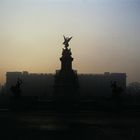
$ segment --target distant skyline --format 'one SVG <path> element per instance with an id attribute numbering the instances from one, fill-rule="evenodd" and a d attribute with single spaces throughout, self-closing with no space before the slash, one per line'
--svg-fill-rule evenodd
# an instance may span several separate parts
<path id="1" fill-rule="evenodd" d="M 55 69 L 60 69 L 60 60 L 63 44 L 63 35 L 69 36 L 73 36 L 70 45 L 74 59 L 72 68 L 78 70 L 78 73 L 92 73 L 117 72 L 126 72 L 128 82 L 140 81 L 140 15 L 140 0 L 0 0 L 0 19 L 1 17 L 0 27 L 0 83 L 5 83 L 5 75 L 7 71 L 28 71 L 32 73 L 55 73 Z"/>

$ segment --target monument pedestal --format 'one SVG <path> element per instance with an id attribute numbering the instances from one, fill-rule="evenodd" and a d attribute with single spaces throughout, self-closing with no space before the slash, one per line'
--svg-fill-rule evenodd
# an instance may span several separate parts
<path id="1" fill-rule="evenodd" d="M 77 73 L 76 71 L 72 69 L 72 64 L 73 58 L 71 57 L 72 53 L 71 54 L 71 49 L 68 49 L 68 42 L 66 42 L 66 39 L 70 39 L 69 38 L 65 38 L 65 41 L 63 44 L 65 44 L 65 48 L 62 51 L 62 57 L 60 58 L 61 64 L 61 69 L 56 71 L 55 77 L 54 92 L 56 98 L 61 98 L 61 99 L 65 98 L 70 99 L 76 99 L 78 95 L 78 78 Z"/>

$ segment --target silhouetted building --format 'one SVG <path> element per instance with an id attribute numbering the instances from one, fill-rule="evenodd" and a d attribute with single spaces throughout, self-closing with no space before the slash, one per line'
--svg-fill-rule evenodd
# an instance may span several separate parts
<path id="1" fill-rule="evenodd" d="M 80 88 L 79 89 L 80 95 L 83 96 L 111 96 L 112 94 L 111 83 L 112 81 L 116 81 L 118 85 L 118 86 L 122 87 L 123 90 L 127 89 L 126 88 L 126 73 L 112 73 L 106 72 L 103 74 L 82 74 L 78 75 Z"/>
<path id="2" fill-rule="evenodd" d="M 5 84 L 6 91 L 5 93 L 9 95 L 12 95 L 10 88 L 12 85 L 16 84 L 18 78 L 22 79 L 23 83 L 21 86 L 21 95 L 24 96 L 53 96 L 53 91 L 55 79 L 56 74 L 36 74 L 25 72 L 7 72 L 6 77 L 6 86 Z M 123 88 L 124 91 L 126 87 L 126 74 L 124 73 L 105 73 L 103 74 L 78 74 L 79 84 L 78 93 L 79 91 L 80 96 L 111 96 L 112 94 L 112 90 L 110 85 L 111 83 L 111 81 L 117 81 L 117 84 Z"/>
<path id="3" fill-rule="evenodd" d="M 11 90 L 10 92 L 10 87 L 15 84 L 16 84 L 18 78 L 22 79 L 23 83 L 21 86 L 21 95 L 24 96 L 48 96 L 52 95 L 53 89 L 54 79 L 54 75 L 52 74 L 40 74 L 24 72 L 7 72 L 6 77 L 6 88 L 7 94 L 12 95 Z"/>

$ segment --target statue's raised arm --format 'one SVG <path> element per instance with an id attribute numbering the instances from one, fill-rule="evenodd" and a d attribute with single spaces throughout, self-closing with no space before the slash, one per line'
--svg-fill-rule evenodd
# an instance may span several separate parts
<path id="1" fill-rule="evenodd" d="M 65 45 L 65 48 L 68 48 L 69 44 L 69 41 L 73 38 L 71 37 L 65 37 L 63 34 L 64 40 L 63 44 Z"/>

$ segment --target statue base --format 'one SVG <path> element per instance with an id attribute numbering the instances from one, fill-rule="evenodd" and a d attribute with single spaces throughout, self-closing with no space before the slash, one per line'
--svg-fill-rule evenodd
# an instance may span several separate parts
<path id="1" fill-rule="evenodd" d="M 55 80 L 54 91 L 55 97 L 68 98 L 70 99 L 71 97 L 71 99 L 76 98 L 77 94 L 78 86 L 78 79 L 77 72 L 73 70 L 66 71 L 62 70 L 58 70 L 56 71 Z"/>

